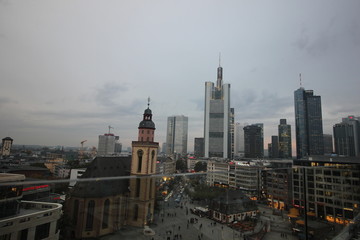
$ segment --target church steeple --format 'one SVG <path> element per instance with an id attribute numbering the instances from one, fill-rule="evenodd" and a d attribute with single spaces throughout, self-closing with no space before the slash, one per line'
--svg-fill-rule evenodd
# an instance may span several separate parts
<path id="1" fill-rule="evenodd" d="M 149 109 L 150 102 L 150 98 L 148 98 L 148 108 L 144 110 L 143 119 L 140 123 L 138 129 L 139 129 L 138 136 L 138 141 L 147 142 L 153 142 L 154 141 L 154 137 L 155 125 L 153 121 L 152 120 L 152 112 L 150 108 Z"/>

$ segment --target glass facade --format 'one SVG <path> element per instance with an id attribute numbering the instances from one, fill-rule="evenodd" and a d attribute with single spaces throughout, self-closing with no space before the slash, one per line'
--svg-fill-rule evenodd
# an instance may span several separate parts
<path id="1" fill-rule="evenodd" d="M 279 157 L 282 158 L 292 158 L 292 150 L 291 131 L 291 125 L 290 125 L 286 123 L 286 119 L 282 119 L 280 120 L 280 124 L 278 127 L 279 147 Z"/>
<path id="2" fill-rule="evenodd" d="M 263 158 L 264 156 L 264 144 L 263 133 L 263 129 L 261 124 L 252 124 L 254 125 L 249 125 L 244 127 L 245 157 L 250 158 Z"/>
<path id="3" fill-rule="evenodd" d="M 188 128 L 188 117 L 184 116 L 170 116 L 172 117 L 168 117 L 167 126 L 167 133 L 166 142 L 167 146 L 166 153 L 167 154 L 169 155 L 177 153 L 176 154 L 186 155 L 187 154 L 187 150 Z"/>
<path id="4" fill-rule="evenodd" d="M 234 118 L 234 114 L 230 107 L 230 84 L 222 84 L 222 68 L 218 67 L 218 73 L 217 86 L 215 87 L 213 82 L 205 82 L 205 101 L 204 124 L 204 157 L 212 157 L 231 158 L 234 152 L 233 141 L 234 141 L 233 132 Z"/>
<path id="5" fill-rule="evenodd" d="M 302 158 L 311 155 L 323 155 L 324 153 L 323 132 L 322 123 L 321 100 L 321 96 L 314 96 L 312 90 L 305 90 L 304 88 L 300 88 L 294 92 L 295 113 L 296 135 L 297 158 Z"/>

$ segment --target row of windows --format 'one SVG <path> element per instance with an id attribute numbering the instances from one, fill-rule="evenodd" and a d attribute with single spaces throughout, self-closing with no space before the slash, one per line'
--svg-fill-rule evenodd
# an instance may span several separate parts
<path id="1" fill-rule="evenodd" d="M 137 151 L 138 159 L 138 167 L 137 172 L 141 172 L 142 170 L 142 160 L 144 152 L 144 151 L 140 149 L 140 150 Z M 153 167 L 154 159 L 155 155 L 155 151 L 153 150 L 151 153 L 151 160 L 150 171 L 152 171 Z"/>
<path id="2" fill-rule="evenodd" d="M 95 202 L 96 201 L 92 200 L 88 202 L 87 209 L 86 222 L 85 229 L 86 231 L 90 231 L 93 229 L 94 217 L 95 206 Z M 110 201 L 111 200 L 107 199 L 106 199 L 103 206 L 103 214 L 102 227 L 103 229 L 108 228 L 109 224 Z M 75 200 L 74 202 L 73 217 L 74 224 L 77 224 L 79 211 L 79 200 Z"/>

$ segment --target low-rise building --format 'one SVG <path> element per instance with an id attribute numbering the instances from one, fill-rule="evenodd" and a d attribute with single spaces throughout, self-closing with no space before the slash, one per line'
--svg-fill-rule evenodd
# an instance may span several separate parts
<path id="1" fill-rule="evenodd" d="M 241 221 L 247 218 L 253 218 L 257 217 L 258 209 L 256 205 L 256 202 L 251 200 L 245 195 L 239 191 L 226 190 L 226 193 L 211 201 L 209 208 L 210 212 L 210 218 L 211 218 L 222 223 L 231 223 L 235 221 Z"/>
<path id="2" fill-rule="evenodd" d="M 49 203 L 30 201 L 21 201 L 23 186 L 15 184 L 13 183 L 21 181 L 25 180 L 25 175 L 13 174 L 8 174 L 0 173 L 0 183 L 2 184 L 0 188 L 0 239 L 7 239 L 11 240 L 24 239 L 59 239 L 59 231 L 57 223 L 62 214 L 62 205 L 55 203 Z"/>

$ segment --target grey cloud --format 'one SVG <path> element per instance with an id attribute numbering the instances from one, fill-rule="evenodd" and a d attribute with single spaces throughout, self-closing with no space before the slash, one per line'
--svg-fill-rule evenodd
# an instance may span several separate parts
<path id="1" fill-rule="evenodd" d="M 6 6 L 10 5 L 10 0 L 0 0 L 0 4 L 4 6 Z"/>
<path id="2" fill-rule="evenodd" d="M 234 103 L 235 111 L 235 116 L 239 116 L 241 119 L 241 121 L 254 119 L 253 120 L 257 121 L 261 121 L 261 119 L 265 119 L 271 116 L 275 118 L 277 117 L 281 118 L 285 114 L 287 109 L 291 108 L 293 105 L 293 99 L 289 96 L 284 97 L 280 97 L 276 94 L 267 91 L 260 93 L 262 94 L 258 93 L 253 90 L 247 90 L 238 97 Z"/>
<path id="3" fill-rule="evenodd" d="M 128 90 L 126 86 L 121 85 L 114 83 L 106 83 L 101 87 L 103 88 L 98 89 L 95 96 L 95 100 L 101 105 L 107 107 L 112 107 L 116 105 L 117 105 L 114 99 L 120 95 Z"/>
<path id="4" fill-rule="evenodd" d="M 12 103 L 16 103 L 18 102 L 14 100 L 7 97 L 0 97 L 0 107 L 2 107 L 7 104 Z"/>
<path id="5" fill-rule="evenodd" d="M 331 44 L 332 39 L 331 37 L 326 34 L 328 33 L 323 32 L 315 40 L 308 45 L 307 44 L 306 50 L 310 55 L 315 56 L 321 56 L 325 55 Z"/>
<path id="6" fill-rule="evenodd" d="M 329 115 L 329 117 L 336 116 L 347 117 L 345 116 L 352 115 L 360 115 L 360 113 L 358 112 L 354 112 L 353 110 L 355 109 L 360 109 L 360 104 L 358 103 L 353 102 L 351 105 L 332 105 L 331 107 L 324 109 L 323 110 L 323 114 L 325 114 Z M 339 120 L 341 120 L 340 118 Z"/>
<path id="7" fill-rule="evenodd" d="M 349 29 L 348 29 L 350 37 L 351 37 L 352 41 L 356 46 L 360 46 L 360 27 L 359 23 L 354 20 L 353 20 L 351 24 L 350 25 Z"/>
<path id="8" fill-rule="evenodd" d="M 195 109 L 199 111 L 204 111 L 204 99 L 202 98 L 198 98 L 194 99 L 191 99 L 191 102 L 195 104 L 196 108 Z"/>
<path id="9" fill-rule="evenodd" d="M 300 34 L 300 37 L 295 41 L 295 45 L 301 50 L 305 49 L 308 45 L 309 44 L 309 40 L 305 30 L 302 30 Z"/>
<path id="10" fill-rule="evenodd" d="M 313 39 L 311 39 L 309 35 L 305 29 L 302 29 L 300 35 L 295 41 L 294 44 L 298 49 L 302 51 L 306 51 L 309 55 L 316 57 L 325 55 L 331 45 L 332 45 L 333 41 L 333 36 L 330 36 L 328 32 L 322 32 L 317 36 Z"/>

